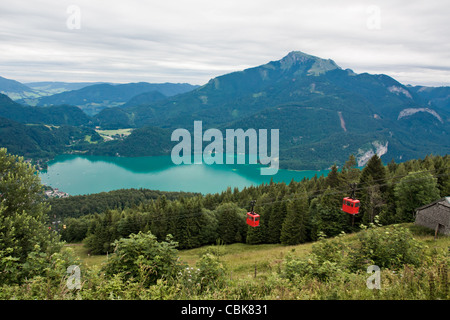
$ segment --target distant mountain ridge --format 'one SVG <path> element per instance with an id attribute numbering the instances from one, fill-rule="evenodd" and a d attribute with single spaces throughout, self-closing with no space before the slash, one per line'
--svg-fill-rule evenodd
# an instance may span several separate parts
<path id="1" fill-rule="evenodd" d="M 411 87 L 413 86 L 408 86 L 409 90 L 414 92 L 422 99 L 425 104 L 429 105 L 433 105 L 450 110 L 450 87 L 435 87 L 417 86 Z"/>
<path id="2" fill-rule="evenodd" d="M 100 84 L 41 98 L 40 102 L 48 105 L 65 103 L 76 104 L 88 103 L 80 107 L 93 111 L 98 106 L 99 113 L 89 115 L 82 125 L 90 127 L 98 126 L 104 129 L 131 128 L 145 128 L 145 130 L 134 130 L 133 135 L 116 144 L 97 145 L 87 152 L 101 154 L 111 154 L 124 152 L 128 155 L 154 155 L 159 152 L 167 154 L 170 149 L 170 132 L 177 128 L 193 129 L 193 122 L 200 119 L 203 123 L 203 130 L 214 127 L 223 130 L 229 128 L 280 129 L 280 163 L 282 167 L 293 169 L 322 169 L 335 164 L 342 165 L 351 153 L 357 157 L 358 164 L 363 166 L 372 154 L 378 154 L 386 163 L 392 159 L 399 161 L 423 157 L 427 154 L 448 154 L 450 150 L 450 110 L 449 105 L 450 87 L 438 87 L 407 86 L 384 74 L 355 73 L 350 69 L 343 69 L 330 59 L 323 59 L 294 50 L 281 59 L 258 66 L 215 77 L 202 86 L 185 86 L 186 92 L 167 93 L 143 83 L 122 85 Z M 8 108 L 4 109 L 0 116 L 8 117 Z M 150 139 L 140 136 L 149 135 Z"/>
<path id="3" fill-rule="evenodd" d="M 65 104 L 78 106 L 91 116 L 108 107 L 116 107 L 125 104 L 131 99 L 138 95 L 145 93 L 157 91 L 165 96 L 171 96 L 187 92 L 197 87 L 183 82 L 182 84 L 166 83 L 158 84 L 143 82 L 138 83 L 116 84 L 99 84 L 87 86 L 80 89 L 68 91 L 53 95 L 39 98 L 37 104 L 39 106 L 45 106 Z M 146 102 L 153 102 L 152 99 Z"/>
<path id="4" fill-rule="evenodd" d="M 64 105 L 38 108 L 19 104 L 10 99 L 7 95 L 0 94 L 0 116 L 11 120 L 25 124 L 41 124 L 56 125 L 87 126 L 92 125 L 92 119 L 79 108 L 74 106 Z"/>
<path id="5" fill-rule="evenodd" d="M 394 88 L 400 88 L 407 92 L 406 87 L 386 75 L 373 75 L 365 74 L 357 75 L 350 70 L 343 70 L 331 60 L 325 60 L 299 52 L 291 52 L 281 60 L 270 62 L 264 65 L 216 77 L 203 86 L 186 94 L 154 104 L 145 106 L 138 106 L 132 110 L 136 114 L 135 121 L 137 126 L 145 124 L 158 124 L 162 121 L 170 121 L 166 125 L 186 123 L 196 117 L 215 124 L 225 121 L 233 121 L 244 116 L 260 111 L 265 108 L 287 103 L 297 103 L 332 95 L 357 95 L 361 98 L 370 99 L 366 102 L 388 109 L 389 103 L 398 105 L 409 101 L 408 97 L 402 96 L 401 92 L 393 92 Z M 157 112 L 163 109 L 165 112 Z"/>
<path id="6" fill-rule="evenodd" d="M 192 91 L 149 104 L 129 107 L 125 109 L 113 108 L 108 111 L 108 119 L 123 119 L 124 123 L 114 125 L 126 127 L 154 126 L 171 129 L 184 128 L 192 130 L 194 120 L 203 120 L 204 130 L 211 127 L 230 128 L 280 129 L 280 160 L 288 167 L 300 169 L 310 168 L 311 164 L 318 168 L 324 168 L 334 163 L 342 164 L 353 152 L 362 166 L 370 154 L 377 153 L 386 160 L 394 159 L 398 161 L 424 156 L 428 153 L 446 154 L 450 151 L 449 126 L 450 110 L 434 103 L 425 103 L 423 94 L 426 90 L 414 90 L 383 74 L 375 75 L 365 73 L 357 74 L 349 69 L 343 70 L 333 60 L 316 57 L 294 50 L 283 58 L 263 65 L 223 75 L 212 79 L 204 85 Z M 107 122 L 100 113 L 96 120 L 107 126 Z"/>
<path id="7" fill-rule="evenodd" d="M 12 99 L 18 100 L 19 99 L 31 98 L 35 98 L 39 96 L 39 94 L 31 88 L 15 80 L 8 79 L 0 76 L 0 93 L 8 96 Z"/>
<path id="8" fill-rule="evenodd" d="M 67 125 L 56 126 L 40 124 L 32 125 L 20 123 L 0 116 L 0 146 L 7 148 L 8 152 L 17 155 L 23 156 L 28 159 L 50 159 L 63 152 L 77 152 L 85 149 L 92 143 L 100 142 L 102 139 L 93 129 L 81 126 L 79 127 Z"/>
<path id="9" fill-rule="evenodd" d="M 88 86 L 102 84 L 107 82 L 69 82 L 47 81 L 42 82 L 37 82 L 23 83 L 27 86 L 35 90 L 39 91 L 43 91 L 47 93 L 61 93 L 67 91 L 76 90 L 81 89 Z"/>
<path id="10" fill-rule="evenodd" d="M 199 86 L 186 83 L 151 83 L 145 82 L 118 84 L 114 83 L 98 82 L 33 82 L 24 84 L 17 81 L 0 77 L 0 93 L 6 95 L 18 103 L 35 106 L 73 105 L 79 107 L 89 115 L 93 115 L 108 107 L 114 107 L 126 104 L 136 96 L 141 95 L 139 103 L 150 103 L 155 101 L 156 91 L 160 94 L 159 98 L 187 92 Z"/>

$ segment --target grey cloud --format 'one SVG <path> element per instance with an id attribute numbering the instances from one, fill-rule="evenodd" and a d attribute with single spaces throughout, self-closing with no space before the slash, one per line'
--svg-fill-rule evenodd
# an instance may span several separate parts
<path id="1" fill-rule="evenodd" d="M 380 29 L 370 29 L 366 23 L 373 13 L 366 9 L 372 4 L 355 0 L 331 1 L 266 0 L 226 1 L 198 0 L 139 1 L 135 0 L 124 1 L 52 0 L 29 1 L 19 0 L 0 4 L 0 75 L 12 79 L 31 81 L 102 81 L 125 82 L 137 81 L 160 82 L 189 82 L 202 85 L 215 76 L 279 59 L 294 49 L 336 61 L 342 68 L 350 68 L 358 72 L 376 72 L 398 77 L 399 82 L 450 85 L 450 37 L 447 31 L 450 3 L 419 0 L 405 2 L 384 0 L 375 2 L 379 12 Z M 66 8 L 72 4 L 79 6 L 81 14 L 81 28 L 76 30 L 67 29 L 66 22 L 68 15 Z"/>

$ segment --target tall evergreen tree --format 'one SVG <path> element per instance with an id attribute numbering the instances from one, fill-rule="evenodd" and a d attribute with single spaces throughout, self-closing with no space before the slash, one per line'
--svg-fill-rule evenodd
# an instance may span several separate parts
<path id="1" fill-rule="evenodd" d="M 236 204 L 232 203 L 225 203 L 218 206 L 216 210 L 217 214 L 218 224 L 218 234 L 219 238 L 223 243 L 227 244 L 234 243 L 240 241 L 244 241 L 246 237 L 246 232 L 247 226 L 245 222 L 245 211 L 239 208 Z"/>
<path id="2" fill-rule="evenodd" d="M 385 184 L 386 180 L 386 170 L 379 156 L 375 154 L 376 155 L 372 156 L 363 169 L 361 173 L 360 180 L 361 187 L 363 188 L 367 185 L 374 184 L 380 184 L 380 189 L 383 193 L 386 188 Z"/>
<path id="3" fill-rule="evenodd" d="M 333 189 L 339 187 L 339 173 L 336 164 L 335 164 L 331 167 L 331 171 L 328 174 L 326 178 L 327 186 L 328 186 Z"/>
<path id="4" fill-rule="evenodd" d="M 121 218 L 121 212 L 114 210 L 108 210 L 104 213 L 95 215 L 94 223 L 91 226 L 88 232 L 88 236 L 85 240 L 85 244 L 89 251 L 94 254 L 104 254 L 112 252 L 113 249 L 112 244 L 114 241 L 120 238 L 120 234 L 117 230 L 117 225 Z"/>
<path id="5" fill-rule="evenodd" d="M 294 199 L 288 203 L 287 208 L 287 214 L 285 219 L 282 225 L 280 240 L 282 244 L 289 245 L 293 245 L 306 242 L 308 240 L 307 229 L 307 223 L 309 219 L 309 212 L 308 195 L 306 189 L 303 187 L 300 191 L 300 193 L 294 195 Z"/>
<path id="6" fill-rule="evenodd" d="M 283 196 L 279 195 L 277 199 L 273 205 L 268 223 L 267 235 L 267 239 L 269 243 L 279 243 L 280 241 L 281 231 L 283 223 L 287 214 L 287 203 Z"/>
<path id="7" fill-rule="evenodd" d="M 377 154 L 371 157 L 366 165 L 361 172 L 359 184 L 358 183 L 357 197 L 361 202 L 360 212 L 358 221 L 360 221 L 362 216 L 362 221 L 366 223 L 372 220 L 374 216 L 380 213 L 381 204 L 385 202 L 385 194 L 388 188 L 386 177 L 386 169 Z"/>
<path id="8" fill-rule="evenodd" d="M 382 211 L 386 206 L 386 202 L 381 194 L 380 187 L 372 182 L 372 178 L 373 177 L 369 176 L 367 182 L 367 186 L 365 192 L 366 197 L 364 198 L 365 202 L 365 208 L 364 215 L 362 219 L 362 223 L 366 224 L 374 222 L 375 216 L 380 215 Z"/>
<path id="9" fill-rule="evenodd" d="M 357 167 L 357 163 L 354 154 L 350 155 L 348 160 L 345 163 L 342 169 L 342 174 L 341 176 L 342 184 L 347 185 L 351 183 L 357 183 L 359 179 L 360 171 Z"/>
<path id="10" fill-rule="evenodd" d="M 194 197 L 190 198 L 181 198 L 179 202 L 179 208 L 177 216 L 174 217 L 175 228 L 172 234 L 179 245 L 179 247 L 184 249 L 198 247 L 201 243 L 201 229 L 205 222 L 205 218 L 203 215 L 203 211 L 202 204 L 199 197 Z"/>
<path id="11" fill-rule="evenodd" d="M 335 193 L 329 187 L 321 196 L 316 198 L 311 201 L 310 209 L 311 223 L 311 237 L 313 240 L 317 240 L 317 235 L 321 232 L 325 233 L 329 237 L 338 235 L 342 231 L 346 231 L 350 230 L 351 223 L 351 219 L 350 215 L 342 211 L 342 198 L 340 193 Z"/>
<path id="12" fill-rule="evenodd" d="M 260 214 L 260 223 L 258 227 L 254 227 L 248 226 L 246 241 L 246 243 L 251 244 L 259 244 L 266 243 L 267 239 L 268 219 L 270 218 L 271 206 L 269 198 L 270 196 L 266 193 L 259 197 L 254 208 L 255 213 Z M 262 205 L 258 205 L 261 203 Z"/>

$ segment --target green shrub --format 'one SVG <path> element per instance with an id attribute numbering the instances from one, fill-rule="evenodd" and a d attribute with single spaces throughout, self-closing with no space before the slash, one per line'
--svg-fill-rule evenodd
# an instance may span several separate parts
<path id="1" fill-rule="evenodd" d="M 386 268 L 397 269 L 406 264 L 417 266 L 421 264 L 424 252 L 423 247 L 418 240 L 414 239 L 410 230 L 399 225 L 390 225 L 392 226 L 381 228 L 369 228 L 358 233 L 358 246 L 349 254 L 349 265 L 354 269 L 359 269 L 365 266 L 372 265 L 376 265 L 382 268 Z"/>
<path id="2" fill-rule="evenodd" d="M 419 241 L 414 239 L 409 229 L 398 225 L 393 225 L 389 227 L 379 228 L 372 224 L 370 228 L 366 228 L 362 231 L 358 233 L 358 241 L 354 243 L 345 244 L 340 236 L 330 239 L 321 239 L 313 246 L 312 254 L 305 258 L 298 258 L 291 254 L 286 257 L 283 263 L 281 272 L 281 276 L 297 283 L 303 278 L 307 278 L 316 279 L 320 281 L 333 281 L 339 277 L 345 279 L 348 273 L 365 272 L 369 265 L 376 265 L 382 268 L 401 269 L 404 265 L 419 266 L 424 260 L 424 250 Z"/>
<path id="3" fill-rule="evenodd" d="M 216 242 L 216 245 L 213 245 L 207 246 L 201 249 L 199 255 L 201 257 L 205 255 L 206 254 L 211 254 L 218 257 L 226 254 L 226 248 L 222 241 L 219 238 Z"/>
<path id="4" fill-rule="evenodd" d="M 60 251 L 63 245 L 60 241 L 59 236 L 48 228 L 47 221 L 48 206 L 43 200 L 42 186 L 38 177 L 35 173 L 35 168 L 26 163 L 23 158 L 8 154 L 5 148 L 0 148 L 0 284 L 21 284 L 27 279 L 45 274 L 49 269 L 54 269 L 52 265 L 55 261 L 51 258 Z"/>
<path id="5" fill-rule="evenodd" d="M 147 287 L 156 283 L 158 279 L 174 277 L 182 266 L 178 258 L 177 243 L 171 240 L 170 236 L 164 241 L 158 242 L 156 237 L 150 232 L 144 233 L 140 232 L 137 234 L 132 234 L 127 238 L 122 238 L 113 243 L 115 250 L 109 259 L 105 267 L 105 271 L 107 275 L 122 274 L 126 280 L 133 279 L 138 282 Z"/>
<path id="6" fill-rule="evenodd" d="M 326 281 L 331 279 L 339 273 L 343 272 L 343 271 L 338 263 L 326 260 L 323 260 L 313 253 L 312 255 L 307 258 L 298 258 L 288 255 L 283 263 L 281 272 L 281 276 L 290 280 L 297 282 L 301 281 L 301 278 L 315 278 L 321 281 Z"/>
<path id="7" fill-rule="evenodd" d="M 347 246 L 342 242 L 342 237 L 346 234 L 342 232 L 339 236 L 329 239 L 322 238 L 312 246 L 312 252 L 315 256 L 319 264 L 323 263 L 327 261 L 332 262 L 339 264 L 343 261 L 345 252 L 348 250 Z"/>
<path id="8" fill-rule="evenodd" d="M 186 267 L 178 273 L 177 281 L 184 289 L 186 295 L 190 296 L 204 293 L 207 291 L 214 291 L 223 288 L 225 284 L 226 269 L 217 256 L 206 252 L 197 262 L 195 267 Z"/>
<path id="9" fill-rule="evenodd" d="M 196 264 L 198 271 L 197 278 L 203 291 L 206 288 L 220 288 L 224 285 L 225 279 L 226 269 L 217 256 L 210 254 L 205 254 Z"/>

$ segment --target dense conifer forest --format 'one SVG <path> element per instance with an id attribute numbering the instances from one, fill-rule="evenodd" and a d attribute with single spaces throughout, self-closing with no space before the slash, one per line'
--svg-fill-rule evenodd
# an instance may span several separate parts
<path id="1" fill-rule="evenodd" d="M 245 188 L 241 190 L 228 188 L 225 192 L 208 195 L 167 193 L 145 190 L 119 190 L 115 192 L 51 200 L 51 215 L 63 221 L 67 228 L 61 231 L 62 239 L 69 242 L 85 241 L 94 254 L 105 254 L 112 251 L 111 242 L 134 233 L 151 231 L 161 241 L 170 233 L 181 249 L 195 248 L 220 241 L 226 244 L 238 242 L 253 244 L 278 243 L 292 245 L 317 240 L 320 233 L 332 238 L 342 232 L 349 233 L 359 230 L 359 225 L 373 222 L 376 215 L 383 225 L 414 221 L 414 209 L 450 194 L 450 160 L 448 156 L 428 156 L 422 160 L 413 160 L 398 164 L 393 162 L 385 166 L 376 154 L 361 171 L 352 156 L 340 170 L 334 165 L 327 177 L 321 176 L 288 183 L 271 183 Z M 350 194 L 351 183 L 357 183 L 356 194 L 362 203 L 360 213 L 352 220 L 352 216 L 341 211 L 342 198 Z M 255 228 L 248 227 L 245 219 L 252 200 L 256 200 L 255 210 L 261 217 L 260 227 Z"/>
<path id="2" fill-rule="evenodd" d="M 108 193 L 48 200 L 33 167 L 22 158 L 8 154 L 6 149 L 0 149 L 0 290 L 0 299 L 82 299 L 93 300 L 116 299 L 344 299 L 448 299 L 448 237 L 444 237 L 429 247 L 419 236 L 430 232 L 412 227 L 415 208 L 450 194 L 450 160 L 448 156 L 428 156 L 422 159 L 384 165 L 378 156 L 374 155 L 363 169 L 358 169 L 352 155 L 342 168 L 333 167 L 329 175 L 285 183 L 272 183 L 208 195 L 168 193 L 146 190 L 120 190 Z M 261 275 L 255 275 L 253 279 L 233 277 L 223 259 L 224 252 L 239 244 L 246 246 L 245 256 L 269 246 L 287 254 L 277 260 L 275 270 L 267 261 L 260 264 L 266 271 Z M 356 183 L 356 195 L 363 205 L 355 219 L 341 210 L 341 199 L 350 193 L 350 183 Z M 371 290 L 366 288 L 367 266 L 380 267 L 390 290 Z M 71 247 L 70 243 L 82 243 L 90 255 L 106 255 L 106 262 L 91 267 L 83 263 Z M 256 200 L 255 211 L 261 215 L 260 227 L 247 226 L 245 219 L 251 200 Z M 182 259 L 191 250 L 201 250 L 198 258 L 190 264 Z M 297 254 L 296 247 L 303 251 L 309 248 L 306 253 Z"/>

